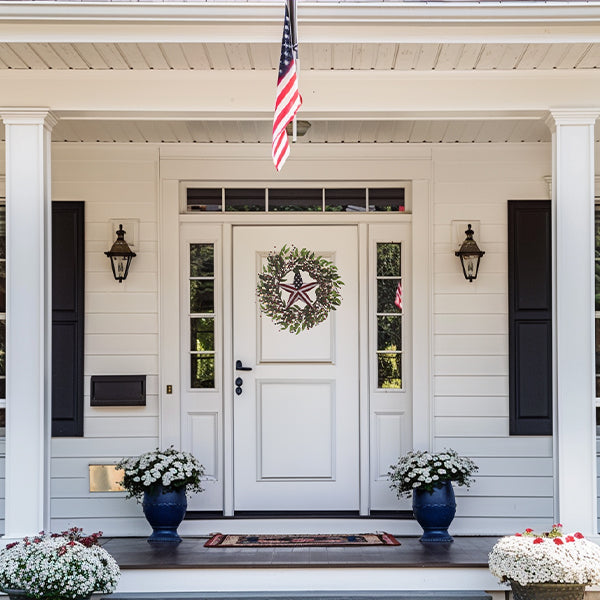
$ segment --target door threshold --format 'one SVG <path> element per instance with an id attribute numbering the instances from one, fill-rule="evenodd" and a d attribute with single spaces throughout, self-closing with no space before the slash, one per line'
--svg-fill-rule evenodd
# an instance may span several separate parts
<path id="1" fill-rule="evenodd" d="M 358 511 L 306 511 L 236 511 L 233 516 L 224 516 L 222 511 L 186 511 L 185 520 L 225 519 L 229 520 L 236 519 L 363 519 L 367 520 L 372 519 L 395 519 L 410 520 L 414 518 L 411 510 L 383 511 L 379 510 L 373 511 L 368 515 L 360 515 Z"/>

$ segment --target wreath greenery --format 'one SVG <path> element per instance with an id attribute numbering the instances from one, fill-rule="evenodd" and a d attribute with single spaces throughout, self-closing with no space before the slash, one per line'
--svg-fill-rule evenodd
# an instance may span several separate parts
<path id="1" fill-rule="evenodd" d="M 281 329 L 297 334 L 302 331 L 309 329 L 325 320 L 331 311 L 341 304 L 340 288 L 344 284 L 341 280 L 335 265 L 321 256 L 317 256 L 305 248 L 300 249 L 284 245 L 279 252 L 270 252 L 262 273 L 258 274 L 257 294 L 261 310 Z M 293 287 L 299 289 L 303 284 L 300 272 L 307 273 L 315 284 L 314 288 L 315 300 L 311 302 L 303 301 L 301 306 L 294 302 L 290 304 L 290 299 L 281 297 L 282 284 L 291 286 L 285 279 L 288 274 L 294 273 Z"/>

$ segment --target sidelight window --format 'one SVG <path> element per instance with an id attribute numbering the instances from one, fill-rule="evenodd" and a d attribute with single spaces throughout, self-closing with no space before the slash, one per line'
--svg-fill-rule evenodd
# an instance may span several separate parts
<path id="1" fill-rule="evenodd" d="M 215 285 L 214 262 L 214 244 L 207 243 L 190 244 L 189 303 L 190 335 L 191 388 L 215 388 Z"/>
<path id="2" fill-rule="evenodd" d="M 376 307 L 377 333 L 376 337 L 377 369 L 377 387 L 381 389 L 402 389 L 402 283 L 401 260 L 401 243 L 377 243 L 376 270 Z"/>

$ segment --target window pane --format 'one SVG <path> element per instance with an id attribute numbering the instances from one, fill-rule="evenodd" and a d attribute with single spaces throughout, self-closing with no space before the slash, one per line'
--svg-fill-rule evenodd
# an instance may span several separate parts
<path id="1" fill-rule="evenodd" d="M 225 206 L 226 211 L 248 212 L 265 211 L 265 192 L 264 188 L 251 188 L 247 189 L 225 189 Z"/>
<path id="2" fill-rule="evenodd" d="M 401 373 L 402 369 L 401 358 L 402 354 L 377 354 L 378 364 L 378 388 L 389 389 L 393 388 L 398 389 L 402 388 Z"/>
<path id="3" fill-rule="evenodd" d="M 398 306 L 395 304 L 399 281 L 395 279 L 379 279 L 377 282 L 377 313 L 400 313 Z"/>
<path id="4" fill-rule="evenodd" d="M 322 210 L 322 189 L 297 189 L 269 188 L 269 212 L 275 212 L 284 211 L 288 212 L 301 211 L 312 211 L 314 212 Z"/>
<path id="5" fill-rule="evenodd" d="M 187 191 L 187 208 L 188 212 L 205 211 L 221 211 L 222 199 L 222 188 L 189 188 Z"/>
<path id="6" fill-rule="evenodd" d="M 595 321 L 595 354 L 596 376 L 596 398 L 600 398 L 600 318 L 596 316 Z"/>
<path id="7" fill-rule="evenodd" d="M 4 320 L 0 320 L 0 376 L 4 377 L 6 375 L 5 366 L 5 360 L 6 338 L 6 325 Z"/>
<path id="8" fill-rule="evenodd" d="M 401 243 L 377 243 L 377 276 L 394 276 L 399 277 L 401 274 Z"/>
<path id="9" fill-rule="evenodd" d="M 214 281 L 210 280 L 190 280 L 190 313 L 214 313 Z"/>
<path id="10" fill-rule="evenodd" d="M 190 277 L 211 277 L 214 273 L 214 251 L 213 244 L 190 244 Z"/>
<path id="11" fill-rule="evenodd" d="M 600 260 L 600 212 L 596 206 L 595 215 L 595 256 L 596 260 Z"/>
<path id="12" fill-rule="evenodd" d="M 6 262 L 0 259 L 0 313 L 6 313 L 6 275 L 5 271 L 6 267 Z"/>
<path id="13" fill-rule="evenodd" d="M 403 212 L 405 208 L 404 201 L 404 188 L 369 188 L 369 211 L 390 211 Z"/>
<path id="14" fill-rule="evenodd" d="M 377 316 L 377 338 L 378 342 L 377 346 L 377 350 L 398 351 L 402 349 L 402 316 Z"/>
<path id="15" fill-rule="evenodd" d="M 213 355 L 191 355 L 191 388 L 214 388 L 214 371 L 215 367 Z"/>
<path id="16" fill-rule="evenodd" d="M 345 189 L 325 189 L 325 197 L 326 211 L 366 212 L 366 191 L 364 188 L 356 189 Z"/>
<path id="17" fill-rule="evenodd" d="M 6 258 L 5 248 L 6 244 L 5 245 L 6 237 L 6 223 L 5 204 L 1 204 L 0 207 L 0 258 L 2 260 Z"/>
<path id="18" fill-rule="evenodd" d="M 190 327 L 191 329 L 191 343 L 190 350 L 200 352 L 207 351 L 214 351 L 214 318 L 192 318 Z"/>

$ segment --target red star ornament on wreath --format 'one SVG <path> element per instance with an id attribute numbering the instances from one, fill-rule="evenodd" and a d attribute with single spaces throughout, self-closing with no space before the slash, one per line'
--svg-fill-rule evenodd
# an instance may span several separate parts
<path id="1" fill-rule="evenodd" d="M 317 282 L 311 282 L 309 283 L 303 284 L 298 288 L 292 285 L 281 283 L 280 288 L 290 293 L 286 307 L 286 309 L 290 307 L 301 298 L 308 306 L 312 306 L 312 302 L 308 296 L 307 292 L 319 285 Z"/>

